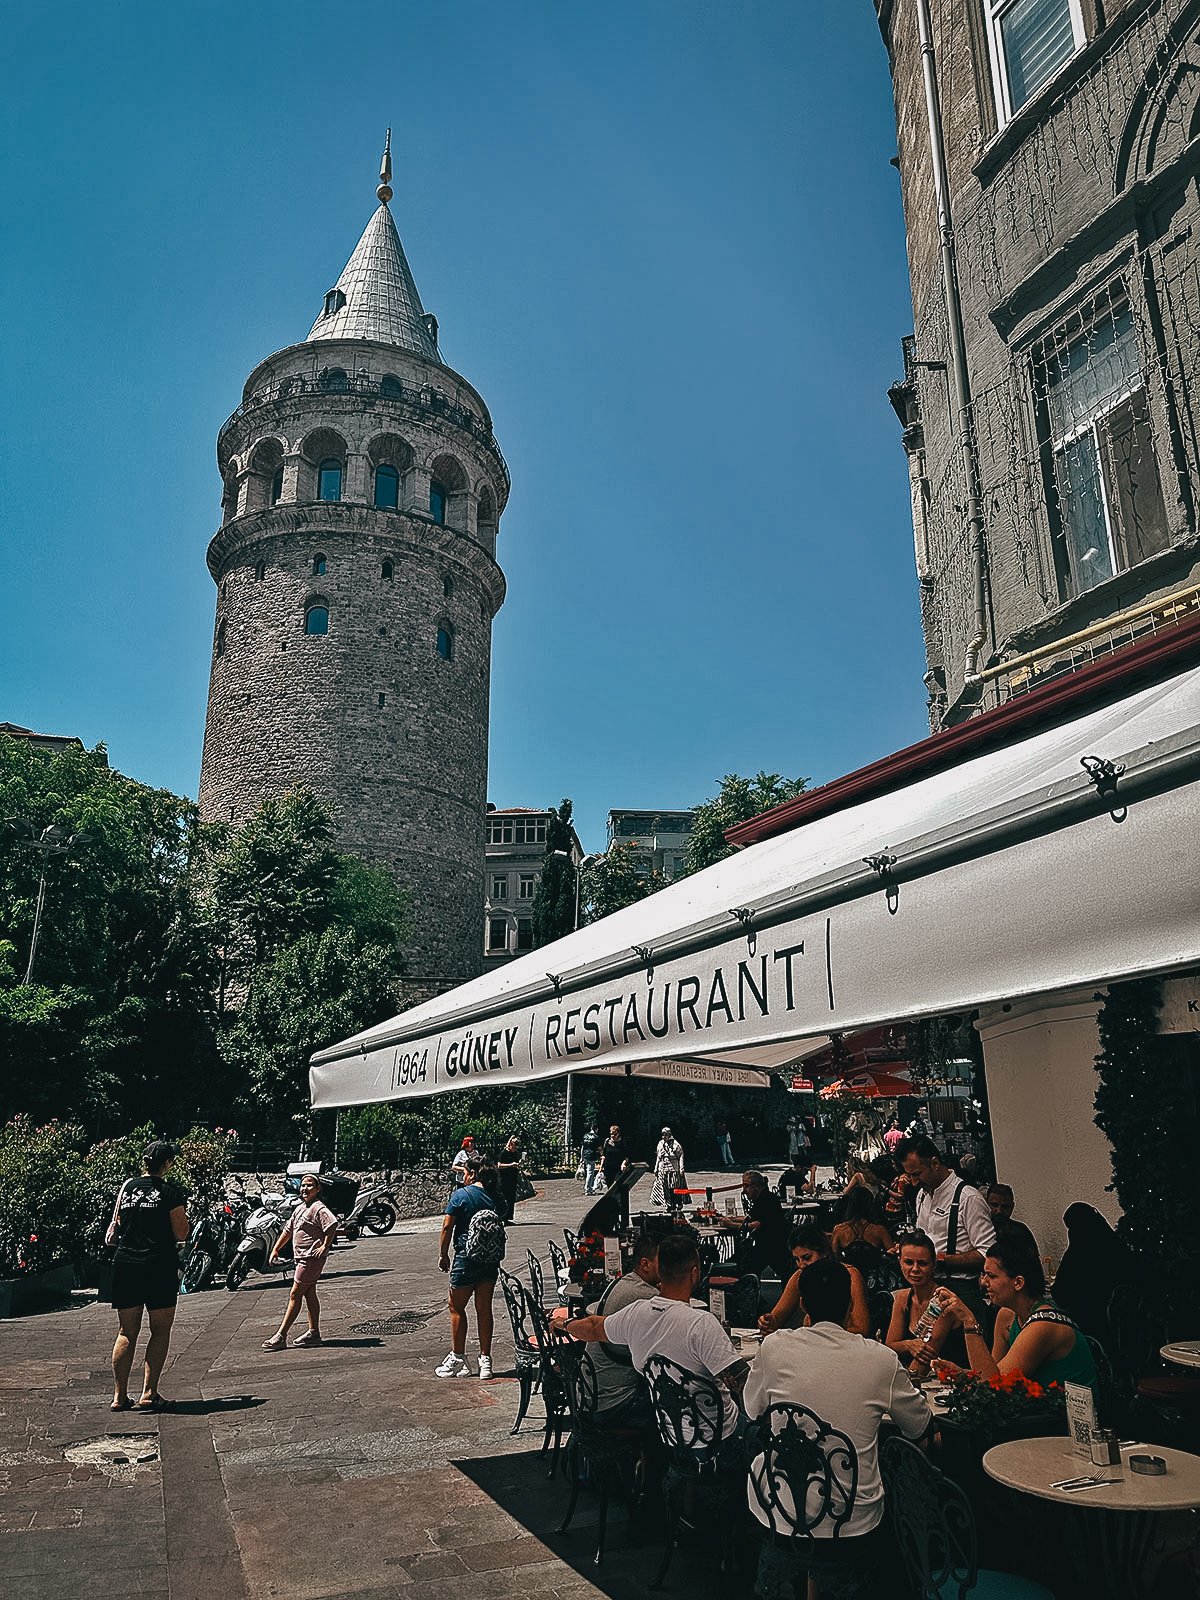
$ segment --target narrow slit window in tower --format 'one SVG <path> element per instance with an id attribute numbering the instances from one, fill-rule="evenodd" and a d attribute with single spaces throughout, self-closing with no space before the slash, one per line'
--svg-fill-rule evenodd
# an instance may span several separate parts
<path id="1" fill-rule="evenodd" d="M 444 575 L 443 580 L 443 587 L 444 597 L 448 598 L 452 597 L 454 590 L 454 579 L 449 575 Z"/>
<path id="2" fill-rule="evenodd" d="M 281 465 L 276 471 L 272 479 L 270 494 L 270 505 L 278 504 L 282 497 L 283 491 L 283 469 Z"/>
<path id="3" fill-rule="evenodd" d="M 265 561 L 261 560 L 255 564 L 254 573 L 254 578 L 256 582 L 261 582 L 265 577 L 266 565 Z"/>
<path id="4" fill-rule="evenodd" d="M 394 576 L 394 564 L 391 559 L 387 559 L 382 562 L 381 569 L 381 578 L 385 581 L 392 581 Z"/>
<path id="5" fill-rule="evenodd" d="M 436 646 L 438 655 L 445 660 L 453 660 L 454 646 L 454 628 L 447 622 L 443 622 L 438 626 Z"/>
<path id="6" fill-rule="evenodd" d="M 311 570 L 313 576 L 322 576 L 326 575 L 327 567 L 326 556 L 322 553 L 318 553 L 313 557 Z"/>

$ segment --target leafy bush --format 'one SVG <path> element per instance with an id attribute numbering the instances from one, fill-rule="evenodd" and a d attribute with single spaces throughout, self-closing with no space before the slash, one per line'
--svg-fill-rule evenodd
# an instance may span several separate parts
<path id="1" fill-rule="evenodd" d="M 190 1204 L 197 1210 L 210 1207 L 222 1200 L 237 1138 L 236 1130 L 219 1128 L 213 1130 L 194 1125 L 191 1130 L 176 1141 L 178 1157 L 171 1171 L 172 1178 L 185 1188 Z"/>
<path id="2" fill-rule="evenodd" d="M 79 1126 L 53 1121 L 39 1128 L 28 1118 L 18 1116 L 0 1130 L 0 1277 L 12 1277 L 41 1271 L 59 1262 L 78 1257 L 84 1216 L 83 1133 Z"/>

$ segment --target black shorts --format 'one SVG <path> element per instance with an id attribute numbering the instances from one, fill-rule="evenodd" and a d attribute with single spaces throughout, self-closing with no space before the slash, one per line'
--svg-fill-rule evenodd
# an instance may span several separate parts
<path id="1" fill-rule="evenodd" d="M 144 1307 L 148 1310 L 158 1310 L 175 1306 L 178 1298 L 178 1274 L 175 1262 L 128 1263 L 118 1261 L 114 1263 L 110 1303 L 115 1310 Z"/>

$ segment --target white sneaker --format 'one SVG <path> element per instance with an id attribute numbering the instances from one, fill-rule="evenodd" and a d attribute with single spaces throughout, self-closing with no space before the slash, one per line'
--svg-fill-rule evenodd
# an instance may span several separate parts
<path id="1" fill-rule="evenodd" d="M 469 1375 L 469 1368 L 465 1358 L 451 1351 L 435 1370 L 435 1374 L 440 1378 L 460 1377 Z"/>
<path id="2" fill-rule="evenodd" d="M 482 1355 L 479 1358 L 479 1379 L 485 1380 L 491 1379 L 493 1375 L 492 1360 L 490 1356 Z"/>

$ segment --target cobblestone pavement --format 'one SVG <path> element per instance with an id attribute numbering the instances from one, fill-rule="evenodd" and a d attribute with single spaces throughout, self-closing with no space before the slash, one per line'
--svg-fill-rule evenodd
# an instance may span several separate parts
<path id="1" fill-rule="evenodd" d="M 566 1507 L 567 1483 L 546 1480 L 537 1399 L 519 1437 L 508 1435 L 518 1400 L 507 1321 L 497 1294 L 496 1379 L 436 1380 L 433 1369 L 449 1347 L 443 1279 L 436 1266 L 437 1218 L 401 1223 L 392 1235 L 337 1249 L 322 1284 L 323 1348 L 267 1354 L 259 1347 L 282 1313 L 287 1280 L 252 1277 L 236 1295 L 220 1290 L 181 1298 L 163 1390 L 180 1408 L 160 1417 L 109 1413 L 114 1315 L 108 1307 L 76 1295 L 69 1308 L 0 1323 L 0 1592 L 9 1600 L 70 1600 L 98 1593 L 111 1600 L 388 1600 L 440 1600 L 467 1584 L 492 1596 L 643 1598 L 659 1550 L 659 1527 L 629 1524 L 619 1505 L 610 1516 L 610 1552 L 599 1574 L 594 1570 L 594 1498 L 586 1489 L 569 1533 L 554 1533 Z M 565 1180 L 546 1184 L 519 1212 L 509 1235 L 508 1265 L 522 1269 L 530 1245 L 545 1259 L 546 1241 L 579 1222 L 584 1208 L 580 1187 Z M 683 1550 L 667 1588 L 692 1600 L 725 1594 L 710 1552 Z M 404 1312 L 410 1331 L 379 1331 Z M 648 1204 L 648 1181 L 634 1198 Z"/>

